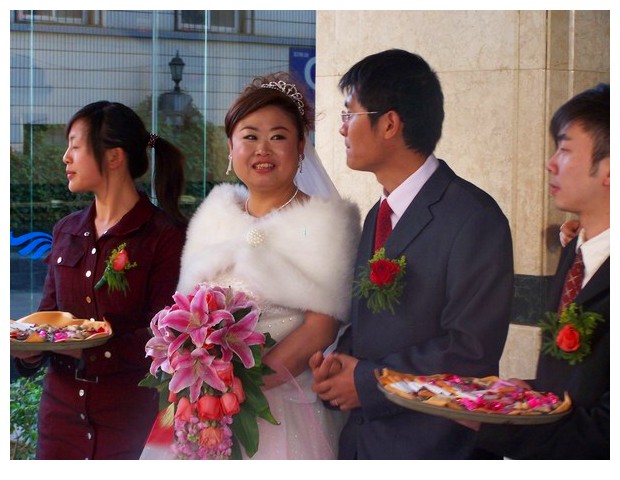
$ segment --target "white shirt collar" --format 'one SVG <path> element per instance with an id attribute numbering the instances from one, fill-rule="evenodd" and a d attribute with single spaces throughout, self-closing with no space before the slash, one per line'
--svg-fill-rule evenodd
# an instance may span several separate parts
<path id="1" fill-rule="evenodd" d="M 439 162 L 435 156 L 431 154 L 420 167 L 386 197 L 384 191 L 381 196 L 381 199 L 388 198 L 388 202 L 392 211 L 391 219 L 393 228 L 424 185 L 436 170 L 439 166 Z"/>
<path id="2" fill-rule="evenodd" d="M 584 242 L 585 233 L 582 228 L 579 234 L 576 247 L 577 249 L 581 248 L 584 265 L 584 280 L 581 286 L 585 286 L 600 267 L 610 255 L 610 229 L 605 230 L 596 236 Z"/>

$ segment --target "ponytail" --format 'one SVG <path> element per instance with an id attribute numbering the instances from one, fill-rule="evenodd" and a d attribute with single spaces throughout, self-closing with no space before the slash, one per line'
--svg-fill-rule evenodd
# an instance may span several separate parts
<path id="1" fill-rule="evenodd" d="M 187 224 L 187 218 L 181 211 L 179 207 L 179 200 L 184 188 L 185 183 L 184 168 L 184 155 L 176 146 L 163 138 L 151 135 L 148 146 L 152 146 L 154 161 L 154 173 L 153 184 L 156 197 L 161 208 L 168 214 L 178 222 L 182 224 Z"/>

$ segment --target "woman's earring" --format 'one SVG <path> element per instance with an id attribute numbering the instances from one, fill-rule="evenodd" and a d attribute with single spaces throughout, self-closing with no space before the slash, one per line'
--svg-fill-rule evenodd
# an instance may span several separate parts
<path id="1" fill-rule="evenodd" d="M 229 161 L 228 166 L 226 171 L 226 175 L 230 175 L 230 174 L 232 170 L 232 154 L 229 154 L 228 159 Z"/>
<path id="2" fill-rule="evenodd" d="M 303 166 L 303 161 L 305 157 L 303 153 L 300 153 L 299 156 L 298 169 L 298 171 L 301 175 Z"/>

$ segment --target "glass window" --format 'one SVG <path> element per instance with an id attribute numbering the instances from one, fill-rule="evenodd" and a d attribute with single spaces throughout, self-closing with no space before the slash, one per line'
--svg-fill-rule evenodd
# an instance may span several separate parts
<path id="1" fill-rule="evenodd" d="M 79 25 L 99 25 L 101 16 L 98 11 L 68 10 L 19 10 L 17 13 L 17 21 L 24 22 L 32 21 L 42 23 L 78 24 Z"/>
<path id="2" fill-rule="evenodd" d="M 215 184 L 236 179 L 225 175 L 228 151 L 223 127 L 226 111 L 242 89 L 254 76 L 280 70 L 307 73 L 314 60 L 315 34 L 315 11 L 292 11 L 53 11 L 24 10 L 12 11 L 10 30 L 10 267 L 10 314 L 15 320 L 38 309 L 46 268 L 43 260 L 51 245 L 52 226 L 62 217 L 91 203 L 93 197 L 88 194 L 75 195 L 68 191 L 62 157 L 66 147 L 64 131 L 67 120 L 84 105 L 102 99 L 124 103 L 137 111 L 149 129 L 177 145 L 186 155 L 186 187 L 182 200 L 183 212 L 190 216 Z M 180 79 L 173 80 L 170 63 L 178 57 L 183 63 Z M 150 178 L 148 174 L 138 182 L 141 188 L 150 191 Z M 253 28 L 256 34 L 233 36 L 229 32 L 246 32 Z M 73 25 L 99 25 L 97 29 L 74 28 Z M 307 78 L 308 90 L 314 90 L 314 78 Z"/>
<path id="3" fill-rule="evenodd" d="M 239 32 L 238 23 L 239 11 L 209 11 L 209 18 L 208 29 L 213 32 L 217 31 L 228 32 Z"/>
<path id="4" fill-rule="evenodd" d="M 188 10 L 177 11 L 177 24 L 179 30 L 190 31 L 205 31 L 206 28 L 209 32 L 241 33 L 240 24 L 241 11 L 227 10 L 220 11 L 212 10 L 210 11 Z"/>

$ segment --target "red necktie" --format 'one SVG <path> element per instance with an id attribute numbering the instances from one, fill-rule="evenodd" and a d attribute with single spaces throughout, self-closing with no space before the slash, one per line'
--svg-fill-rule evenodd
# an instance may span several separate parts
<path id="1" fill-rule="evenodd" d="M 578 249 L 572 266 L 567 273 L 558 310 L 560 314 L 566 307 L 572 303 L 579 292 L 580 292 L 584 277 L 584 267 L 582 255 L 580 249 Z"/>
<path id="2" fill-rule="evenodd" d="M 392 230 L 391 218 L 390 217 L 392 211 L 386 199 L 384 199 L 380 205 L 379 211 L 377 219 L 375 237 L 375 251 L 382 247 L 389 236 Z"/>

